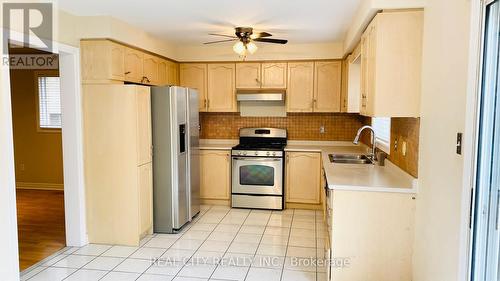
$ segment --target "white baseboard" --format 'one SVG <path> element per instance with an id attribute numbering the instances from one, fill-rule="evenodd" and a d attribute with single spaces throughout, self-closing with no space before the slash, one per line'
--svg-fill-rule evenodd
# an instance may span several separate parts
<path id="1" fill-rule="evenodd" d="M 41 183 L 21 182 L 16 182 L 16 188 L 19 189 L 28 189 L 47 190 L 64 190 L 64 184 L 50 183 Z"/>

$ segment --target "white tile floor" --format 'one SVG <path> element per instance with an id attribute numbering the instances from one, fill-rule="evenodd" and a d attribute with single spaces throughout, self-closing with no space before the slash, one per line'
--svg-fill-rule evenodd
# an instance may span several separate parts
<path id="1" fill-rule="evenodd" d="M 322 213 L 317 211 L 290 209 L 283 211 L 244 210 L 218 206 L 203 206 L 200 215 L 179 234 L 154 234 L 145 238 L 141 243 L 141 247 L 131 247 L 91 244 L 81 248 L 66 248 L 36 265 L 21 273 L 21 280 L 29 280 L 33 281 L 46 280 L 54 281 L 59 280 L 115 280 L 119 281 L 136 280 L 164 280 L 187 281 L 221 280 L 274 281 L 326 281 L 326 270 L 313 262 L 322 256 L 326 228 L 322 220 Z M 304 258 L 300 263 L 298 258 Z"/>

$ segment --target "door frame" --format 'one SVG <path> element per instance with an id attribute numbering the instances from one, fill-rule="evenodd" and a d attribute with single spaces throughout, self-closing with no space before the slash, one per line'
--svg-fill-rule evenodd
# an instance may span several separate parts
<path id="1" fill-rule="evenodd" d="M 465 128 L 463 142 L 464 153 L 462 197 L 461 210 L 460 245 L 459 269 L 458 276 L 460 281 L 471 281 L 472 251 L 473 240 L 471 228 L 473 221 L 473 203 L 475 199 L 474 189 L 476 180 L 477 165 L 479 116 L 479 110 L 482 86 L 483 51 L 485 12 L 486 6 L 494 0 L 476 0 L 471 2 L 470 17 L 469 66 L 468 81 L 466 101 L 466 105 Z"/>
<path id="2" fill-rule="evenodd" d="M 53 42 L 58 49 L 54 52 L 59 55 L 61 90 L 62 120 L 62 135 L 64 190 L 66 241 L 67 246 L 85 246 L 88 242 L 86 220 L 83 150 L 82 104 L 81 89 L 80 60 L 80 49 L 69 45 Z M 5 227 L 5 232 L 0 232 L 0 244 L 5 251 L 0 252 L 0 276 L 5 277 L 10 280 L 15 280 L 19 279 L 16 195 L 13 142 L 10 76 L 9 68 L 2 65 L 1 70 L 0 122 L 0 154 L 5 156 L 4 161 L 0 161 L 0 191 L 2 195 L 0 199 L 0 221 Z M 13 42 L 23 43 L 23 33 L 11 31 L 9 39 Z M 5 33 L 2 32 L 2 42 L 8 38 L 3 38 Z"/>

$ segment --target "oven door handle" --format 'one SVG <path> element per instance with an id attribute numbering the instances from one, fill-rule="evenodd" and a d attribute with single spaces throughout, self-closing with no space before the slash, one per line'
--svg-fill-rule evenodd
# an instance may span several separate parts
<path id="1" fill-rule="evenodd" d="M 241 157 L 233 157 L 234 160 L 249 161 L 282 161 L 282 158 L 264 158 L 246 157 L 247 158 Z"/>

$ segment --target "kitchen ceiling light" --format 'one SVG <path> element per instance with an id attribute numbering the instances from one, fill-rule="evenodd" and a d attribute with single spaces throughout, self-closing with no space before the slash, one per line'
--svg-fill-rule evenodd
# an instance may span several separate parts
<path id="1" fill-rule="evenodd" d="M 246 48 L 250 54 L 254 54 L 257 50 L 258 48 L 256 44 L 252 42 L 249 42 L 246 46 Z"/>
<path id="2" fill-rule="evenodd" d="M 241 56 L 245 56 L 247 50 L 245 44 L 242 42 L 240 41 L 235 44 L 234 43 L 233 50 L 234 52 Z"/>

